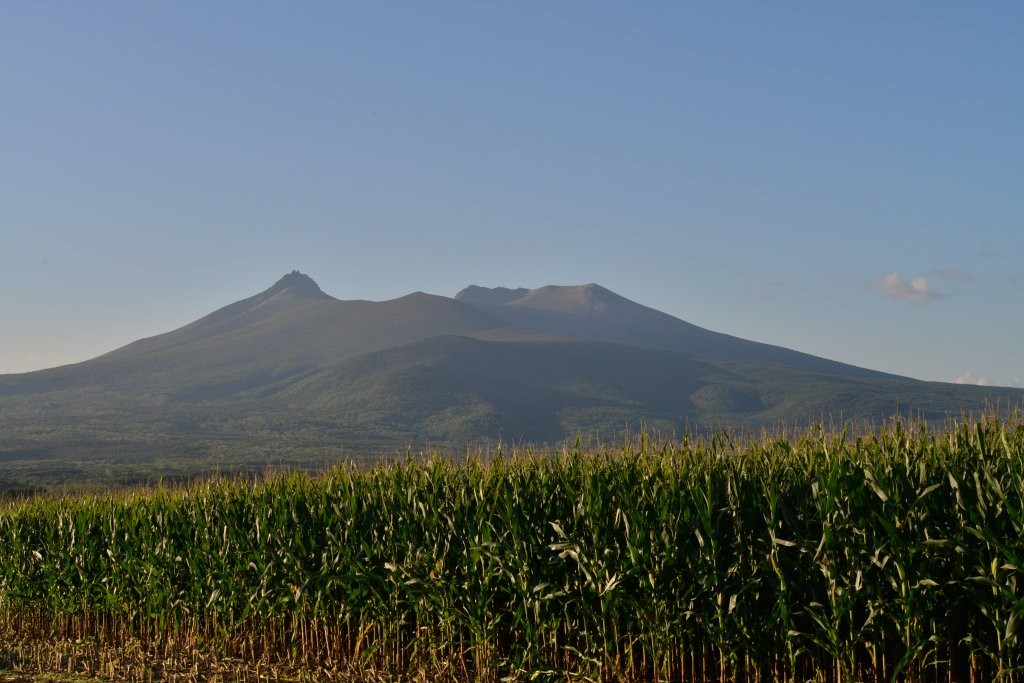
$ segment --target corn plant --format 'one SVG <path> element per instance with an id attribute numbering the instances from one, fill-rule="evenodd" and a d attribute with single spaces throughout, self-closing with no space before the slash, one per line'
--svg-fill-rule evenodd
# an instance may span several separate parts
<path id="1" fill-rule="evenodd" d="M 1024 427 L 1019 418 L 987 418 L 931 430 L 899 421 L 854 435 L 819 427 L 795 438 L 772 436 L 746 440 L 726 433 L 656 444 L 644 435 L 614 447 L 483 454 L 458 461 L 435 454 L 396 460 L 367 470 L 343 465 L 316 476 L 293 473 L 81 496 L 57 495 L 4 503 L 0 513 L 0 634 L 16 634 L 7 650 L 38 659 L 64 642 L 94 642 L 97 648 L 138 647 L 143 656 L 165 662 L 216 657 L 319 671 L 371 671 L 444 680 L 546 679 L 728 681 L 1017 679 L 1024 664 L 1020 627 L 1024 612 Z"/>

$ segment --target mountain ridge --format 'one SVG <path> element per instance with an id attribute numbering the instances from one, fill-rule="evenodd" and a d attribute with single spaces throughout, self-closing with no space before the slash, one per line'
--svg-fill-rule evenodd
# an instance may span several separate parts
<path id="1" fill-rule="evenodd" d="M 454 444 L 508 438 L 551 443 L 580 434 L 614 434 L 643 424 L 664 434 L 724 426 L 753 430 L 833 415 L 852 420 L 879 421 L 898 412 L 935 419 L 983 409 L 990 403 L 1021 405 L 1024 391 L 922 382 L 713 332 L 629 300 L 596 284 L 515 289 L 468 286 L 453 298 L 419 292 L 384 301 L 344 300 L 328 296 L 310 277 L 293 270 L 264 291 L 218 309 L 177 329 L 129 344 L 90 361 L 27 374 L 0 375 L 0 461 L 15 463 L 26 472 L 43 471 L 57 463 L 69 473 L 79 458 L 131 471 L 166 471 L 175 458 L 186 458 L 192 468 L 214 467 L 226 457 L 242 462 L 323 452 L 323 448 L 380 449 L 423 440 Z M 68 477 L 89 475 L 85 466 Z"/>
<path id="2" fill-rule="evenodd" d="M 761 362 L 808 370 L 863 376 L 897 377 L 891 374 L 859 367 L 770 344 L 745 340 L 734 336 L 705 329 L 628 299 L 594 283 L 576 286 L 546 286 L 531 290 L 504 290 L 522 292 L 520 296 L 497 303 L 477 288 L 467 302 L 511 325 L 562 336 L 582 332 L 585 337 L 598 340 L 674 351 L 698 357 Z"/>

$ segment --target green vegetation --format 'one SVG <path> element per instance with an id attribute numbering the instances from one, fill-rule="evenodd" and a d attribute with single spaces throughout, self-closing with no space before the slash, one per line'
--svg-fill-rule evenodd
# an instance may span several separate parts
<path id="1" fill-rule="evenodd" d="M 347 458 L 375 462 L 380 455 L 431 446 L 458 451 L 500 442 L 557 444 L 578 434 L 607 440 L 639 425 L 666 437 L 725 427 L 757 433 L 764 426 L 806 424 L 829 418 L 857 423 L 882 421 L 895 414 L 942 421 L 946 416 L 1024 405 L 1024 390 L 925 382 L 881 373 L 705 330 L 623 298 L 596 285 L 518 290 L 466 289 L 454 299 L 417 293 L 387 302 L 335 301 L 305 275 L 291 273 L 264 292 L 227 306 L 177 330 L 138 341 L 89 361 L 31 373 L 0 376 L 0 494 L 66 485 L 120 486 L 186 480 L 218 473 L 247 475 L 282 465 L 314 471 Z"/>
<path id="2" fill-rule="evenodd" d="M 1017 418 L 955 423 L 936 433 L 895 420 L 885 428 L 856 438 L 818 428 L 795 439 L 768 437 L 742 444 L 724 434 L 662 445 L 641 437 L 616 448 L 570 449 L 551 455 L 527 452 L 459 463 L 437 457 L 365 469 L 337 468 L 318 476 L 288 474 L 87 496 L 43 497 L 5 503 L 0 511 L 0 650 L 17 665 L 33 667 L 52 642 L 94 665 L 67 664 L 69 670 L 117 676 L 98 654 L 113 649 L 141 651 L 135 661 L 205 661 L 216 658 L 296 671 L 371 672 L 437 680 L 565 679 L 622 680 L 1016 680 L 1024 669 L 1024 648 L 1018 630 L 1024 611 L 1024 420 Z"/>

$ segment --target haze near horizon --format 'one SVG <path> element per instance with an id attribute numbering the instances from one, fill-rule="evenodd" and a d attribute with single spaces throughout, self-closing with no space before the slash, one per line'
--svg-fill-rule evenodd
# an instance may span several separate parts
<path id="1" fill-rule="evenodd" d="M 890 373 L 923 379 L 1022 386 L 1020 295 L 1022 291 L 1024 115 L 1024 48 L 1017 36 L 1024 10 L 1017 4 L 794 7 L 577 4 L 485 6 L 470 3 L 306 6 L 180 4 L 161 6 L 20 4 L 5 8 L 0 41 L 6 109 L 0 125 L 5 162 L 0 168 L 0 288 L 0 373 L 21 372 L 79 361 L 181 326 L 226 303 L 250 296 L 293 268 L 309 274 L 334 298 L 384 300 L 420 290 L 451 297 L 468 285 L 522 287 L 591 282 L 701 327 Z"/>

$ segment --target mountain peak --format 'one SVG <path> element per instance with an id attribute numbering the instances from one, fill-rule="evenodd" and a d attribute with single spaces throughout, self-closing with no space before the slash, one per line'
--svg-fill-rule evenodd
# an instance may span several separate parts
<path id="1" fill-rule="evenodd" d="M 609 307 L 638 306 L 609 290 L 595 283 L 565 286 L 557 285 L 549 285 L 534 289 L 521 288 L 513 289 L 502 287 L 488 288 L 471 285 L 458 293 L 456 299 L 472 305 L 485 306 L 512 306 L 553 310 L 565 313 L 590 315 L 606 313 Z"/>
<path id="2" fill-rule="evenodd" d="M 595 283 L 589 283 L 584 285 L 566 286 L 551 285 L 532 290 L 516 303 L 527 308 L 536 308 L 580 315 L 589 315 L 610 313 L 610 308 L 620 308 L 625 305 L 630 308 L 638 305 Z"/>
<path id="3" fill-rule="evenodd" d="M 304 298 L 319 298 L 326 299 L 331 297 L 323 292 L 312 278 L 296 270 L 295 269 L 278 280 L 270 289 L 266 290 L 265 295 L 272 296 L 286 292 L 293 296 Z"/>
<path id="4" fill-rule="evenodd" d="M 504 287 L 487 288 L 475 285 L 470 285 L 456 294 L 455 299 L 466 303 L 486 305 L 498 305 L 512 302 L 525 296 L 531 291 L 526 288 L 511 289 Z"/>
<path id="5" fill-rule="evenodd" d="M 596 283 L 587 283 L 587 284 L 572 286 L 551 286 L 550 290 L 555 291 L 564 296 L 584 298 L 588 300 L 607 300 L 622 299 L 622 297 Z"/>

